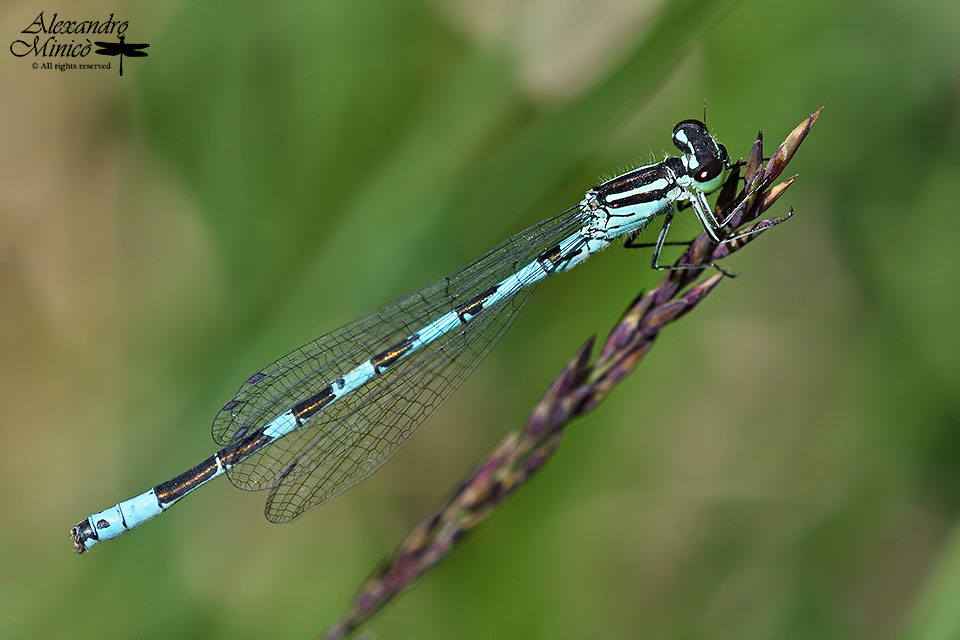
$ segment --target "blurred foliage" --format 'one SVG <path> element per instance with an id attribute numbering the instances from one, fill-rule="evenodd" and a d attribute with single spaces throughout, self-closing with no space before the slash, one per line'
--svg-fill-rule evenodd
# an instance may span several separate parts
<path id="1" fill-rule="evenodd" d="M 293 347 L 461 266 L 510 234 L 577 201 L 600 177 L 667 152 L 674 122 L 699 115 L 706 97 L 709 124 L 734 157 L 746 154 L 759 127 L 772 145 L 821 104 L 826 110 L 791 167 L 802 175 L 781 202 L 798 214 L 728 266 L 744 275 L 722 284 L 697 315 L 675 327 L 630 380 L 574 432 L 544 471 L 439 568 L 370 624 L 382 637 L 960 638 L 960 543 L 956 534 L 960 509 L 960 343 L 955 337 L 960 301 L 948 279 L 960 266 L 954 206 L 960 147 L 960 10 L 956 2 L 743 2 L 366 3 L 338 0 L 311 3 L 128 5 L 130 39 L 150 43 L 149 56 L 125 66 L 125 74 L 37 73 L 8 56 L 1 124 L 9 153 L 0 212 L 3 483 L 1 621 L 8 637 L 312 637 L 340 613 L 366 573 L 507 431 L 516 427 L 583 339 L 610 326 L 640 288 L 655 283 L 645 255 L 613 249 L 542 287 L 488 361 L 383 470 L 363 485 L 286 528 L 265 523 L 261 500 L 217 482 L 160 519 L 79 559 L 70 554 L 66 530 L 85 514 L 136 494 L 204 458 L 213 447 L 204 427 L 247 374 Z M 5 34 L 18 33 L 44 6 L 21 2 L 4 12 Z M 697 222 L 687 215 L 675 238 L 693 237 Z"/>

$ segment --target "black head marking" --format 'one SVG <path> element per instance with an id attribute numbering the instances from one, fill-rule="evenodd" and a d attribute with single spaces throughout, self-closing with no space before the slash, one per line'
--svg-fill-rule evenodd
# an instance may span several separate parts
<path id="1" fill-rule="evenodd" d="M 674 128 L 672 138 L 675 145 L 680 151 L 686 154 L 696 154 L 698 147 L 702 149 L 705 141 L 712 141 L 705 124 L 699 120 L 691 119 L 680 121 Z"/>

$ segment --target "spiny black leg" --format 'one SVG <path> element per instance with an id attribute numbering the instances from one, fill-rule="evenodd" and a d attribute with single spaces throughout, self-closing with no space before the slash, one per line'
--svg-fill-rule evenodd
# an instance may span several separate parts
<path id="1" fill-rule="evenodd" d="M 739 274 L 727 270 L 716 263 L 712 262 L 705 262 L 691 265 L 690 264 L 672 265 L 667 266 L 661 265 L 654 265 L 655 270 L 668 271 L 674 271 L 711 268 L 715 269 L 726 277 L 732 278 L 736 278 Z"/>
<path id="2" fill-rule="evenodd" d="M 665 213 L 664 221 L 656 241 L 651 263 L 652 268 L 656 270 L 661 270 L 659 263 L 659 259 L 664 243 L 665 239 L 673 218 L 676 212 L 676 208 L 672 207 Z"/>
<path id="3" fill-rule="evenodd" d="M 781 217 L 762 220 L 752 229 L 735 234 L 723 240 L 723 244 L 764 231 L 786 221 L 794 215 L 794 209 L 790 208 L 787 214 Z"/>
<path id="4" fill-rule="evenodd" d="M 721 240 L 717 232 L 720 226 L 714 216 L 711 208 L 703 193 L 695 189 L 693 190 L 686 190 L 687 199 L 692 207 L 697 217 L 704 229 L 713 241 L 717 243 Z"/>
<path id="5" fill-rule="evenodd" d="M 717 230 L 720 230 L 728 224 L 733 219 L 736 214 L 742 210 L 745 205 L 749 202 L 752 196 L 766 187 L 765 183 L 761 182 L 761 183 L 744 196 L 744 197 L 740 202 L 733 210 L 723 221 L 719 223 Z"/>
<path id="6" fill-rule="evenodd" d="M 659 258 L 661 254 L 662 248 L 665 244 L 665 238 L 672 222 L 676 210 L 672 207 L 665 215 L 664 221 L 657 240 L 651 262 L 652 268 L 656 270 L 665 270 L 674 271 L 678 270 L 699 269 L 710 267 L 714 268 L 724 275 L 732 278 L 737 276 L 714 263 L 704 263 L 692 265 L 675 265 L 665 266 L 659 264 Z"/>

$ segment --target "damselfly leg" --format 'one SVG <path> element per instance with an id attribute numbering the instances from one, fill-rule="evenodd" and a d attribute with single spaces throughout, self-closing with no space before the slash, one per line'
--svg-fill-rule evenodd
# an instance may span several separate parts
<path id="1" fill-rule="evenodd" d="M 718 244 L 726 244 L 742 238 L 762 232 L 787 220 L 794 214 L 792 209 L 784 216 L 761 221 L 750 229 L 727 236 L 724 232 L 724 227 L 749 204 L 753 196 L 766 187 L 765 183 L 761 183 L 744 196 L 738 204 L 722 222 L 717 220 L 703 192 L 695 189 L 690 190 L 685 201 L 675 201 L 665 214 L 656 243 L 635 243 L 636 235 L 630 237 L 624 244 L 624 248 L 633 249 L 655 247 L 651 260 L 651 267 L 656 270 L 667 271 L 713 268 L 729 278 L 738 275 L 723 268 L 714 262 L 705 262 L 694 264 L 660 265 L 659 260 L 664 246 L 690 246 L 695 240 L 684 242 L 667 242 L 666 238 L 676 212 L 692 207 L 703 227 L 713 241 Z"/>

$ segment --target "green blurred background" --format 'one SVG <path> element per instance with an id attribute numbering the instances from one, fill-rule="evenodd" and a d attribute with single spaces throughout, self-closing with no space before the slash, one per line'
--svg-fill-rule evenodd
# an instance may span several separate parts
<path id="1" fill-rule="evenodd" d="M 81 518 L 167 479 L 213 452 L 208 423 L 245 377 L 282 353 L 459 267 L 514 232 L 577 201 L 599 179 L 672 150 L 668 134 L 677 120 L 700 116 L 707 99 L 709 125 L 737 158 L 761 128 L 769 151 L 801 120 L 823 104 L 824 113 L 789 169 L 801 176 L 777 208 L 796 207 L 796 217 L 726 263 L 742 277 L 724 283 L 696 312 L 666 332 L 640 368 L 595 413 L 577 422 L 548 466 L 449 558 L 372 622 L 382 638 L 887 638 L 960 638 L 960 369 L 957 199 L 960 170 L 960 10 L 955 0 L 932 2 L 489 2 L 371 3 L 326 0 L 312 3 L 212 4 L 6 3 L 0 21 L 10 42 L 43 10 L 62 19 L 128 18 L 127 40 L 150 43 L 149 58 L 125 61 L 124 72 L 34 71 L 29 59 L 2 54 L 0 197 L 0 500 L 0 636 L 13 637 L 314 637 L 343 611 L 362 579 L 508 430 L 520 427 L 537 398 L 586 336 L 607 330 L 637 292 L 657 281 L 645 253 L 612 250 L 540 288 L 515 325 L 474 375 L 377 476 L 289 526 L 270 526 L 261 515 L 263 500 L 217 481 L 157 520 L 80 558 L 71 554 L 67 530 Z M 674 237 L 693 236 L 697 220 L 684 215 Z"/>

